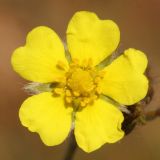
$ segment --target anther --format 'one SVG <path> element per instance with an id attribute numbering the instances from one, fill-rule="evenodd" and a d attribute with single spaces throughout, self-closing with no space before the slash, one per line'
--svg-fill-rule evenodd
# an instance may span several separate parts
<path id="1" fill-rule="evenodd" d="M 97 85 L 100 81 L 101 79 L 101 78 L 99 76 L 95 78 L 94 81 Z"/>
<path id="2" fill-rule="evenodd" d="M 73 59 L 73 63 L 78 64 L 79 64 L 79 60 L 77 59 Z"/>
<path id="3" fill-rule="evenodd" d="M 72 101 L 72 97 L 65 97 L 65 99 L 67 103 L 71 103 Z"/>
<path id="4" fill-rule="evenodd" d="M 96 90 L 97 94 L 101 94 L 102 92 L 103 91 L 99 88 L 101 87 L 97 87 Z"/>
<path id="5" fill-rule="evenodd" d="M 81 107 L 85 107 L 86 105 L 87 104 L 83 101 L 81 101 L 80 104 Z"/>
<path id="6" fill-rule="evenodd" d="M 103 70 L 104 71 L 100 71 L 98 75 L 100 78 L 103 78 L 105 74 L 105 71 Z"/>
<path id="7" fill-rule="evenodd" d="M 56 88 L 55 87 L 54 92 L 59 95 L 63 94 L 63 90 L 64 92 L 63 88 Z"/>
<path id="8" fill-rule="evenodd" d="M 71 91 L 67 89 L 65 93 L 67 94 L 65 95 L 69 97 L 72 96 Z"/>
<path id="9" fill-rule="evenodd" d="M 64 77 L 56 77 L 58 78 L 54 78 L 53 81 L 56 82 L 65 84 L 66 82 L 66 78 Z"/>
<path id="10" fill-rule="evenodd" d="M 88 68 L 92 68 L 93 62 L 91 58 L 89 59 L 88 60 Z"/>
<path id="11" fill-rule="evenodd" d="M 80 96 L 80 93 L 75 91 L 73 91 L 73 95 L 77 97 Z"/>
<path id="12" fill-rule="evenodd" d="M 92 98 L 92 100 L 95 100 L 99 97 L 97 95 L 93 95 Z"/>
<path id="13" fill-rule="evenodd" d="M 87 105 L 90 101 L 90 98 L 85 98 L 84 101 Z"/>
<path id="14" fill-rule="evenodd" d="M 81 65 L 84 69 L 88 67 L 88 63 L 87 59 L 85 59 L 82 61 L 82 65 Z"/>
<path id="15" fill-rule="evenodd" d="M 74 67 L 79 66 L 79 60 L 77 59 L 73 59 L 70 65 L 70 67 Z"/>
<path id="16" fill-rule="evenodd" d="M 67 68 L 66 64 L 62 61 L 58 61 L 57 65 L 56 65 L 59 69 L 64 70 L 65 70 L 66 72 Z"/>

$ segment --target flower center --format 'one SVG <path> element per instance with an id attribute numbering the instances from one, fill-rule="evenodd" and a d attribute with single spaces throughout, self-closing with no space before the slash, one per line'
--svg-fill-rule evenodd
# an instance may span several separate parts
<path id="1" fill-rule="evenodd" d="M 54 89 L 54 93 L 58 95 L 63 94 L 64 94 L 65 102 L 68 104 L 72 104 L 77 109 L 87 106 L 87 104 L 92 103 L 93 103 L 95 99 L 97 99 L 101 92 L 101 91 L 98 85 L 99 81 L 103 78 L 103 74 L 101 71 L 97 71 L 92 65 L 91 60 L 85 61 L 84 61 L 83 65 L 80 65 L 78 61 L 79 60 L 75 60 L 70 64 L 70 68 L 68 72 L 66 73 L 65 82 L 59 82 L 59 85 Z M 64 67 L 63 67 L 62 63 L 58 63 L 58 65 L 56 65 L 60 68 L 66 68 Z"/>
<path id="2" fill-rule="evenodd" d="M 93 90 L 94 86 L 93 78 L 89 71 L 84 70 L 80 68 L 76 68 L 71 74 L 68 78 L 68 85 L 67 83 L 68 89 L 69 87 L 72 91 L 84 96 L 88 95 L 92 90 Z"/>

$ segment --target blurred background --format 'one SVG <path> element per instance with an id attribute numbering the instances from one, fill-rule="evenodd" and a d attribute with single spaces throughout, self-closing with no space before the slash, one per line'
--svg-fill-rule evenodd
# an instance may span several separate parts
<path id="1" fill-rule="evenodd" d="M 160 107 L 160 24 L 160 0 L 80 0 L 0 0 L 0 81 L 0 160 L 62 160 L 68 144 L 68 139 L 61 145 L 54 147 L 47 147 L 43 145 L 37 134 L 30 133 L 27 129 L 21 126 L 18 117 L 18 111 L 21 104 L 28 95 L 24 92 L 22 88 L 27 82 L 20 78 L 17 74 L 13 72 L 10 63 L 10 57 L 14 49 L 25 43 L 26 34 L 33 28 L 40 25 L 46 25 L 54 29 L 61 37 L 65 42 L 65 33 L 68 21 L 75 12 L 81 10 L 86 10 L 95 12 L 101 19 L 112 19 L 118 24 L 121 31 L 121 41 L 118 50 L 120 52 L 130 47 L 139 49 L 145 52 L 148 56 L 150 68 L 150 74 L 152 78 L 151 84 L 152 84 L 154 93 L 151 103 L 145 108 L 148 110 L 153 110 Z M 127 136 L 121 141 L 115 144 L 106 144 L 100 149 L 92 153 L 88 154 L 79 149 L 76 151 L 75 160 L 156 160 L 160 160 L 160 119 L 158 118 L 143 126 L 137 127 L 131 134 Z"/>

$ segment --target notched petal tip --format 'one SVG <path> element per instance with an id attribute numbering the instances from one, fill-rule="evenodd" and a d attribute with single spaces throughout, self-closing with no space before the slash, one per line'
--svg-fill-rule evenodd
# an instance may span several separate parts
<path id="1" fill-rule="evenodd" d="M 95 13 L 91 12 L 81 11 L 83 12 L 78 12 L 74 14 L 70 21 L 68 25 L 67 32 L 67 40 L 68 48 L 71 54 L 72 59 L 76 59 L 82 60 L 92 58 L 94 66 L 95 65 L 96 65 L 111 54 L 117 47 L 119 42 L 120 36 L 120 32 L 118 27 L 113 21 L 109 20 L 103 20 L 99 19 L 97 15 Z"/>
<path id="2" fill-rule="evenodd" d="M 125 50 L 124 55 L 131 63 L 131 64 L 134 68 L 138 72 L 144 73 L 147 67 L 148 63 L 148 59 L 145 53 L 139 50 L 132 48 L 128 48 L 130 49 Z"/>
<path id="3" fill-rule="evenodd" d="M 88 106 L 81 111 L 76 113 L 75 126 L 75 135 L 78 146 L 88 153 L 98 149 L 99 148 L 106 143 L 114 143 L 120 140 L 124 135 L 124 133 L 121 128 L 121 125 L 124 119 L 123 115 L 120 110 L 110 103 L 101 99 L 98 99 L 92 106 Z"/>
<path id="4" fill-rule="evenodd" d="M 27 37 L 25 46 L 17 48 L 13 53 L 11 60 L 11 64 L 12 64 L 14 70 L 20 75 L 27 80 L 35 82 L 45 83 L 52 82 L 58 77 L 63 77 L 65 73 L 65 71 L 59 69 L 57 66 L 58 61 L 63 61 L 63 62 L 67 67 L 68 65 L 67 61 L 65 57 L 65 53 L 63 45 L 60 39 L 56 33 L 51 29 L 47 27 L 43 26 L 42 26 L 34 28 L 31 32 L 29 32 Z"/>
<path id="5" fill-rule="evenodd" d="M 148 91 L 148 86 L 149 86 L 147 77 L 144 74 L 145 71 L 147 66 L 148 61 L 146 55 L 142 52 L 138 50 L 130 48 L 131 49 L 126 50 L 123 55 L 122 55 L 116 59 L 108 66 L 104 69 L 106 74 L 100 84 L 104 94 L 112 98 L 119 103 L 125 105 L 132 105 L 138 102 L 143 99 L 146 95 Z"/>
<path id="6" fill-rule="evenodd" d="M 32 96 L 25 100 L 21 107 L 19 111 L 20 122 L 32 132 L 37 132 L 40 136 L 44 144 L 48 146 L 52 146 L 57 145 L 63 142 L 68 135 L 70 131 L 72 122 L 72 111 L 73 111 L 71 107 L 67 108 L 64 106 L 64 102 L 62 97 L 53 97 L 51 92 L 45 92 L 40 94 Z"/>

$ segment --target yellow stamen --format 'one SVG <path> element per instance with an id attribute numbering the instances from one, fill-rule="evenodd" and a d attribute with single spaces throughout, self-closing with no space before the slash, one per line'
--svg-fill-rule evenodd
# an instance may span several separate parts
<path id="1" fill-rule="evenodd" d="M 66 103 L 72 103 L 73 107 L 75 107 L 75 109 L 79 109 L 85 107 L 93 102 L 98 98 L 100 93 L 102 92 L 100 87 L 98 85 L 104 75 L 104 72 L 99 71 L 92 67 L 92 59 L 84 60 L 82 65 L 81 65 L 77 59 L 74 59 L 70 65 L 70 67 L 68 71 L 66 72 L 65 77 L 66 78 L 58 78 L 57 81 L 59 83 L 57 88 L 55 88 L 54 92 L 59 95 L 65 92 L 65 99 Z M 65 67 L 63 63 L 59 62 L 58 65 L 60 68 L 64 69 Z"/>
<path id="2" fill-rule="evenodd" d="M 97 87 L 96 90 L 97 94 L 101 94 L 102 92 L 100 87 Z"/>
<path id="3" fill-rule="evenodd" d="M 93 62 L 91 58 L 88 60 L 88 67 L 89 69 L 92 68 L 93 64 Z"/>
<path id="4" fill-rule="evenodd" d="M 70 67 L 75 67 L 79 66 L 79 60 L 77 59 L 73 59 L 70 65 Z"/>
<path id="5" fill-rule="evenodd" d="M 75 91 L 74 90 L 73 95 L 77 97 L 80 96 L 80 93 Z"/>
<path id="6" fill-rule="evenodd" d="M 53 81 L 58 83 L 62 83 L 65 84 L 66 82 L 66 77 L 58 77 L 53 80 Z"/>
<path id="7" fill-rule="evenodd" d="M 69 96 L 67 97 L 71 96 L 72 96 L 72 95 L 71 91 L 67 89 L 66 92 L 66 96 Z"/>
<path id="8" fill-rule="evenodd" d="M 59 95 L 63 94 L 64 90 L 63 88 L 56 88 L 55 87 L 54 92 Z"/>
<path id="9" fill-rule="evenodd" d="M 74 91 L 79 92 L 81 94 L 85 94 L 83 93 L 90 92 L 93 88 L 93 79 L 89 73 L 89 72 L 86 71 L 80 68 L 77 68 L 72 74 L 69 80 L 68 81 L 69 83 L 68 84 L 70 88 Z"/>
<path id="10" fill-rule="evenodd" d="M 85 58 L 82 62 L 82 65 L 80 65 L 84 67 L 82 68 L 87 68 L 88 66 L 88 62 Z"/>
<path id="11" fill-rule="evenodd" d="M 80 104 L 81 107 L 85 107 L 86 105 L 87 104 L 83 101 L 81 101 Z"/>
<path id="12" fill-rule="evenodd" d="M 101 70 L 98 74 L 99 77 L 102 78 L 104 77 L 105 73 L 104 69 L 102 72 Z"/>
<path id="13" fill-rule="evenodd" d="M 90 98 L 85 98 L 84 101 L 87 105 L 91 100 Z"/>
<path id="14" fill-rule="evenodd" d="M 70 97 L 65 97 L 65 99 L 67 103 L 71 103 L 72 102 L 72 98 Z"/>
<path id="15" fill-rule="evenodd" d="M 67 71 L 67 67 L 65 63 L 62 61 L 58 61 L 57 66 L 59 69 Z"/>
<path id="16" fill-rule="evenodd" d="M 99 76 L 95 78 L 94 82 L 97 84 L 100 82 L 101 78 Z"/>
<path id="17" fill-rule="evenodd" d="M 93 102 L 95 100 L 99 97 L 97 95 L 93 95 L 91 98 Z"/>

